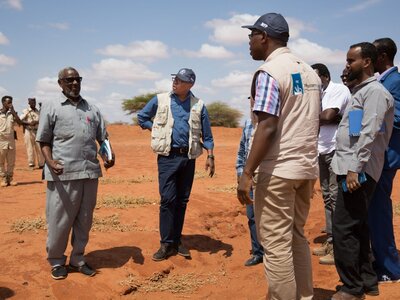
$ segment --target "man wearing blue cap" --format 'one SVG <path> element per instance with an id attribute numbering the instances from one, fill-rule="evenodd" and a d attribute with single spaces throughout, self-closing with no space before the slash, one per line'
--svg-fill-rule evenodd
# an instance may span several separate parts
<path id="1" fill-rule="evenodd" d="M 252 110 L 257 116 L 257 128 L 254 134 L 252 145 L 238 188 L 238 199 L 243 204 L 252 204 L 249 193 L 254 175 L 255 189 L 255 217 L 259 240 L 264 249 L 264 266 L 268 282 L 268 292 L 267 299 L 279 299 L 292 300 L 313 298 L 311 258 L 308 242 L 304 234 L 304 227 L 308 214 L 314 184 L 318 176 L 318 157 L 317 144 L 319 123 L 321 82 L 314 70 L 306 63 L 292 54 L 287 45 L 289 34 L 288 24 L 281 14 L 269 13 L 260 17 L 254 25 L 242 26 L 251 30 L 249 36 L 250 54 L 254 60 L 261 60 L 265 61 L 254 74 L 251 87 L 251 95 L 255 102 Z M 258 166 L 258 172 L 254 174 Z"/>
<path id="2" fill-rule="evenodd" d="M 195 73 L 191 69 L 183 68 L 176 74 L 172 74 L 173 78 L 172 91 L 168 93 L 161 93 L 152 98 L 138 114 L 138 122 L 141 128 L 151 130 L 151 146 L 154 152 L 158 154 L 159 191 L 161 196 L 159 222 L 159 227 L 161 239 L 161 245 L 158 251 L 151 257 L 155 261 L 161 261 L 176 253 L 190 259 L 190 251 L 183 246 L 181 239 L 185 213 L 193 182 L 195 169 L 195 159 L 201 155 L 203 146 L 208 154 L 205 166 L 211 178 L 214 174 L 215 170 L 213 150 L 214 144 L 207 110 L 202 100 L 194 96 L 191 91 L 196 79 Z"/>

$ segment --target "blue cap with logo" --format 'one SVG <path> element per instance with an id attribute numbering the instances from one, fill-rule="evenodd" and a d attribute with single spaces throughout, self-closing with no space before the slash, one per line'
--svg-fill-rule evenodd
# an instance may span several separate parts
<path id="1" fill-rule="evenodd" d="M 258 30 L 266 33 L 270 36 L 274 38 L 279 39 L 285 42 L 287 42 L 289 38 L 289 27 L 287 22 L 284 17 L 280 14 L 276 13 L 268 13 L 263 15 L 252 25 L 246 25 L 241 28 L 247 28 L 251 30 Z"/>
<path id="2" fill-rule="evenodd" d="M 170 75 L 175 76 L 179 79 L 185 82 L 191 83 L 194 84 L 196 79 L 196 76 L 193 70 L 191 69 L 185 68 L 183 68 L 179 70 L 177 74 L 172 74 Z"/>

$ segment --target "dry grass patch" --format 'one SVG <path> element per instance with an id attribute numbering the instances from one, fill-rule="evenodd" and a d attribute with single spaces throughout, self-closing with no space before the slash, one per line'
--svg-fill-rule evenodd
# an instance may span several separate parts
<path id="1" fill-rule="evenodd" d="M 32 231 L 37 232 L 40 230 L 46 230 L 47 228 L 46 222 L 44 218 L 40 217 L 36 217 L 38 218 L 21 218 L 14 221 L 11 225 L 11 231 L 21 233 L 27 231 Z"/>
<path id="2" fill-rule="evenodd" d="M 125 232 L 137 230 L 136 224 L 130 224 L 126 225 L 121 223 L 119 219 L 119 215 L 118 214 L 114 214 L 109 216 L 103 217 L 94 216 L 93 218 L 92 231 L 107 232 L 116 231 Z"/>
<path id="3" fill-rule="evenodd" d="M 137 207 L 144 206 L 152 204 L 156 204 L 160 201 L 155 199 L 150 199 L 143 197 L 135 197 L 124 195 L 106 195 L 102 197 L 97 201 L 96 208 L 107 207 L 118 208 L 122 208 Z"/>
<path id="4" fill-rule="evenodd" d="M 237 189 L 237 185 L 236 184 L 232 184 L 230 185 L 220 186 L 216 186 L 208 187 L 208 190 L 219 192 L 230 193 L 236 193 Z"/>
<path id="5" fill-rule="evenodd" d="M 147 182 L 153 182 L 154 180 L 154 178 L 149 176 L 138 176 L 140 177 L 132 178 L 110 177 L 101 177 L 99 180 L 100 184 L 133 184 Z"/>
<path id="6" fill-rule="evenodd" d="M 126 288 L 124 294 L 125 294 L 137 291 L 142 292 L 161 292 L 166 291 L 174 293 L 191 293 L 195 291 L 200 287 L 207 284 L 215 284 L 217 280 L 216 276 L 211 274 L 201 274 L 189 273 L 180 275 L 176 274 L 171 275 L 169 270 L 155 273 L 151 276 L 141 281 L 133 274 L 129 274 L 126 279 L 119 283 Z"/>
<path id="7" fill-rule="evenodd" d="M 400 203 L 398 203 L 393 206 L 393 210 L 395 214 L 396 215 L 400 215 Z"/>

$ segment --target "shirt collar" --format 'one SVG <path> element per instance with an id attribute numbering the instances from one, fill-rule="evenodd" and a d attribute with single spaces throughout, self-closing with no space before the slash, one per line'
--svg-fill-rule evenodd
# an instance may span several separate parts
<path id="1" fill-rule="evenodd" d="M 390 68 L 385 71 L 384 72 L 377 76 L 377 80 L 380 81 L 384 80 L 388 74 L 398 69 L 397 66 L 394 66 Z"/>
<path id="2" fill-rule="evenodd" d="M 377 80 L 375 76 L 372 76 L 370 77 L 354 87 L 352 90 L 352 94 L 354 94 L 359 90 L 368 84 L 374 81 L 378 81 Z"/>

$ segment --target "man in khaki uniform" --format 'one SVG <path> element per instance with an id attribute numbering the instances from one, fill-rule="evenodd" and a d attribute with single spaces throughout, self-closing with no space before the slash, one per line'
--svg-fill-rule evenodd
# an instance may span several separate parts
<path id="1" fill-rule="evenodd" d="M 14 122 L 20 125 L 30 125 L 32 124 L 25 121 L 21 121 L 13 107 L 12 100 L 12 96 L 2 96 L 2 107 L 0 111 L 0 186 L 5 187 L 9 185 L 14 186 L 18 184 L 13 178 L 13 174 L 15 162 L 16 152 L 15 142 L 14 135 Z"/>
<path id="2" fill-rule="evenodd" d="M 30 125 L 24 126 L 24 139 L 27 152 L 28 160 L 28 164 L 31 168 L 35 167 L 35 158 L 40 169 L 43 168 L 44 163 L 44 159 L 41 151 L 39 143 L 36 142 L 36 134 L 38 126 L 39 116 L 39 111 L 36 107 L 36 98 L 28 98 L 29 107 L 25 109 L 20 117 L 21 120 L 31 123 L 33 122 L 36 125 Z"/>

